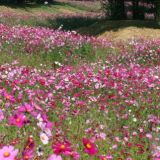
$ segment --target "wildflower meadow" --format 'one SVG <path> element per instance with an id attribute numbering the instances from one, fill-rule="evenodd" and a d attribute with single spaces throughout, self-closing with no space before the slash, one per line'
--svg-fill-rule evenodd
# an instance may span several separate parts
<path id="1" fill-rule="evenodd" d="M 131 38 L 126 41 L 114 41 L 111 37 L 101 38 L 97 36 L 81 35 L 78 31 L 64 30 L 62 25 L 56 28 L 45 27 L 20 23 L 23 18 L 23 14 L 17 17 L 16 21 L 19 25 L 8 22 L 14 14 L 10 12 L 11 16 L 0 18 L 2 22 L 0 25 L 0 160 L 160 160 L 160 39 L 151 39 L 143 37 L 135 37 Z M 30 20 L 30 15 L 27 16 L 26 21 Z M 87 12 L 87 17 L 93 14 Z"/>

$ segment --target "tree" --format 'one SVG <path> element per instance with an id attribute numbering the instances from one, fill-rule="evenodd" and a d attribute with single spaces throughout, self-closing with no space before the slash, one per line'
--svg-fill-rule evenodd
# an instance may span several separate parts
<path id="1" fill-rule="evenodd" d="M 124 0 L 101 0 L 102 5 L 107 17 L 109 16 L 111 19 L 124 19 L 126 18 L 125 11 Z"/>
<path id="2" fill-rule="evenodd" d="M 156 18 L 156 19 L 160 24 L 160 1 L 159 0 L 155 0 L 155 4 L 156 8 L 155 6 L 156 10 L 156 14 L 155 12 Z"/>
<path id="3" fill-rule="evenodd" d="M 124 0 L 115 0 L 115 8 L 114 15 L 115 19 L 125 19 L 126 17 L 125 13 L 125 9 Z"/>
<path id="4" fill-rule="evenodd" d="M 133 7 L 132 5 L 133 15 L 133 19 L 138 19 L 139 15 L 139 7 L 138 3 L 139 5 L 139 0 L 133 0 L 132 3 Z"/>
<path id="5" fill-rule="evenodd" d="M 153 4 L 155 7 L 155 11 L 154 9 L 155 16 L 157 21 L 160 22 L 160 0 L 130 0 L 132 3 L 132 7 L 133 19 L 144 19 L 145 17 L 145 13 L 147 9 L 145 3 L 149 4 Z M 111 18 L 112 19 L 124 19 L 126 18 L 125 7 L 125 0 L 101 0 L 103 8 L 106 14 L 106 16 Z"/>

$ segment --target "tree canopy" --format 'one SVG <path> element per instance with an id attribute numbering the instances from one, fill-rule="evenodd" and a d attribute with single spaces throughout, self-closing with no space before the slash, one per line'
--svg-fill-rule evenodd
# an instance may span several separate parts
<path id="1" fill-rule="evenodd" d="M 155 19 L 160 20 L 160 1 L 158 0 L 101 0 L 103 8 L 105 11 L 106 15 L 113 19 L 126 19 L 127 17 L 127 13 L 130 12 L 132 13 L 132 19 L 144 19 L 146 14 L 153 14 L 155 18 Z"/>

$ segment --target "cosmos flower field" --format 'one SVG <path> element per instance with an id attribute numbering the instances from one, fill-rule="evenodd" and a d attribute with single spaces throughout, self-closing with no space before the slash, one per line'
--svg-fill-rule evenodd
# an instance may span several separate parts
<path id="1" fill-rule="evenodd" d="M 56 66 L 49 68 L 44 67 L 48 64 L 42 64 L 41 68 L 36 66 L 25 65 L 19 62 L 17 56 L 11 64 L 7 62 L 0 65 L 0 151 L 0 160 L 71 160 L 145 160 L 149 159 L 160 160 L 160 139 L 159 135 L 160 131 L 160 40 L 132 39 L 127 42 L 112 42 L 112 40 L 106 40 L 93 37 L 81 36 L 75 32 L 49 29 L 37 27 L 23 27 L 17 26 L 13 27 L 1 24 L 0 27 L 0 54 L 5 54 L 9 56 L 19 53 L 32 58 L 35 54 L 42 57 L 50 55 L 50 61 Z M 70 59 L 74 59 L 77 63 L 75 66 Z M 97 54 L 103 51 L 103 58 Z M 96 60 L 92 61 L 92 57 L 98 58 Z M 87 56 L 91 58 L 88 62 Z M 53 55 L 56 54 L 56 59 Z"/>

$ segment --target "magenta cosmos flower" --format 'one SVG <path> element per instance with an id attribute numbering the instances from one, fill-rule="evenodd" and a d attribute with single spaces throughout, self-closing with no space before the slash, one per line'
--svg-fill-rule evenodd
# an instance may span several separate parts
<path id="1" fill-rule="evenodd" d="M 70 143 L 65 142 L 63 143 L 58 143 L 53 145 L 53 149 L 55 154 L 59 155 L 60 154 L 65 154 L 63 153 L 72 151 Z"/>
<path id="2" fill-rule="evenodd" d="M 27 122 L 29 122 L 25 114 L 21 113 L 18 114 L 18 113 L 14 115 L 9 118 L 9 123 L 10 125 L 14 125 L 18 127 L 19 128 L 23 127 Z"/>
<path id="3" fill-rule="evenodd" d="M 100 160 L 113 160 L 113 156 L 109 154 L 105 156 L 102 156 L 104 155 L 99 156 Z"/>
<path id="4" fill-rule="evenodd" d="M 2 110 L 0 108 L 0 122 L 5 118 Z"/>
<path id="5" fill-rule="evenodd" d="M 5 146 L 1 149 L 0 150 L 0 160 L 14 160 L 16 157 L 18 153 L 18 149 L 14 149 L 14 147 L 12 146 Z"/>
<path id="6" fill-rule="evenodd" d="M 67 151 L 63 154 L 66 156 L 70 156 L 73 160 L 79 160 L 80 158 L 80 154 L 78 152 L 74 151 Z"/>
<path id="7" fill-rule="evenodd" d="M 47 159 L 50 160 L 62 160 L 62 157 L 58 155 L 54 154 L 53 154 Z"/>
<path id="8" fill-rule="evenodd" d="M 31 160 L 32 159 L 34 155 L 35 143 L 34 138 L 33 140 L 32 136 L 30 136 L 27 141 L 23 151 L 22 154 L 24 160 Z"/>
<path id="9" fill-rule="evenodd" d="M 90 155 L 94 155 L 98 153 L 98 150 L 93 143 L 89 140 L 85 138 L 83 138 L 83 144 L 85 147 L 84 151 Z"/>

